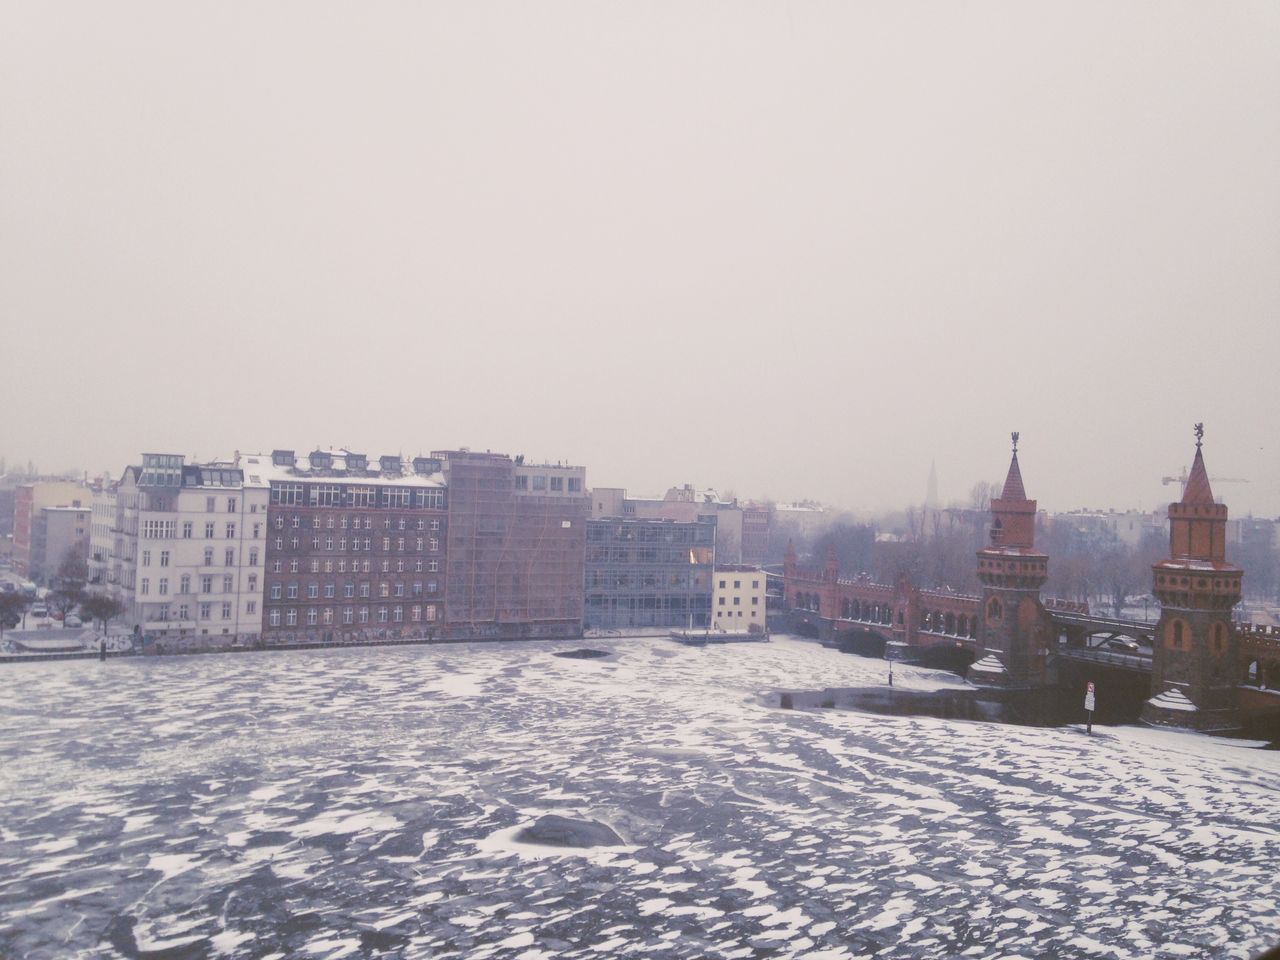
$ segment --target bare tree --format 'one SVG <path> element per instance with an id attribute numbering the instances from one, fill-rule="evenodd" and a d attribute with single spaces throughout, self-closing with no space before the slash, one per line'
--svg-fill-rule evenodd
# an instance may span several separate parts
<path id="1" fill-rule="evenodd" d="M 98 621 L 101 631 L 105 633 L 108 622 L 119 616 L 124 610 L 123 604 L 108 594 L 90 592 L 80 602 L 80 610 L 92 621 Z"/>
<path id="2" fill-rule="evenodd" d="M 15 591 L 0 593 L 0 636 L 5 629 L 15 627 L 21 620 L 30 602 L 22 593 Z"/>

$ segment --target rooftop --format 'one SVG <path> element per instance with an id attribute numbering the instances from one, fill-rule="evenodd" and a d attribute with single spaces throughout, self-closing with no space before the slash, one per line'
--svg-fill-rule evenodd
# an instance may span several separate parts
<path id="1" fill-rule="evenodd" d="M 271 482 L 332 480 L 347 482 L 358 481 L 371 484 L 424 487 L 444 487 L 445 481 L 438 457 L 403 458 L 399 454 L 376 457 L 356 453 L 343 449 L 330 449 L 295 458 L 292 451 L 275 451 L 271 454 L 247 454 L 239 457 L 239 464 L 245 475 L 245 484 L 251 486 L 268 486 Z"/>

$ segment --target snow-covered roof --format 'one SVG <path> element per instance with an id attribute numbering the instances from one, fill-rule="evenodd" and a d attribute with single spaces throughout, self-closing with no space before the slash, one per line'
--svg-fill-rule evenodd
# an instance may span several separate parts
<path id="1" fill-rule="evenodd" d="M 1197 706 L 1179 690 L 1175 688 L 1171 688 L 1146 701 L 1152 706 L 1169 710 L 1188 712 L 1198 712 Z"/>
<path id="2" fill-rule="evenodd" d="M 444 474 L 439 471 L 428 474 L 418 474 L 413 471 L 413 458 L 396 458 L 400 463 L 400 473 L 396 475 L 381 472 L 379 457 L 369 456 L 365 459 L 369 466 L 363 470 L 347 468 L 347 460 L 351 452 L 344 450 L 318 451 L 330 455 L 332 466 L 312 469 L 307 455 L 298 456 L 293 465 L 276 464 L 271 454 L 249 454 L 240 456 L 240 467 L 244 472 L 246 486 L 269 486 L 271 482 L 358 482 L 363 484 L 423 487 L 446 487 Z"/>

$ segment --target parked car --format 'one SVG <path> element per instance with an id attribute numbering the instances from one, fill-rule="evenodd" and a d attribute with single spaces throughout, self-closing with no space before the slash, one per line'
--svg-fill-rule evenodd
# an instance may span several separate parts
<path id="1" fill-rule="evenodd" d="M 70 614 L 65 617 L 64 626 L 71 628 L 78 628 L 83 626 L 83 621 L 76 615 Z"/>

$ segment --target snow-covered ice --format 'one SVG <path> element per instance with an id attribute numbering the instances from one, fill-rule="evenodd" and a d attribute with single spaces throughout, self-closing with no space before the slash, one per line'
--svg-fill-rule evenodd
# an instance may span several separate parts
<path id="1" fill-rule="evenodd" d="M 1044 729 L 833 711 L 777 710 L 777 692 L 882 683 L 884 665 L 795 640 L 693 649 L 652 638 L 590 642 L 614 655 L 591 661 L 553 657 L 582 641 L 262 653 L 148 660 L 76 661 L 8 667 L 0 693 L 0 956 L 112 957 L 168 948 L 198 956 L 591 957 L 1246 957 L 1280 941 L 1280 754 L 1241 743 L 1142 728 Z M 627 845 L 587 849 L 527 847 L 515 839 L 524 825 L 548 812 L 608 823 Z M 894 683 L 925 690 L 955 683 L 950 675 L 899 666 Z"/>

